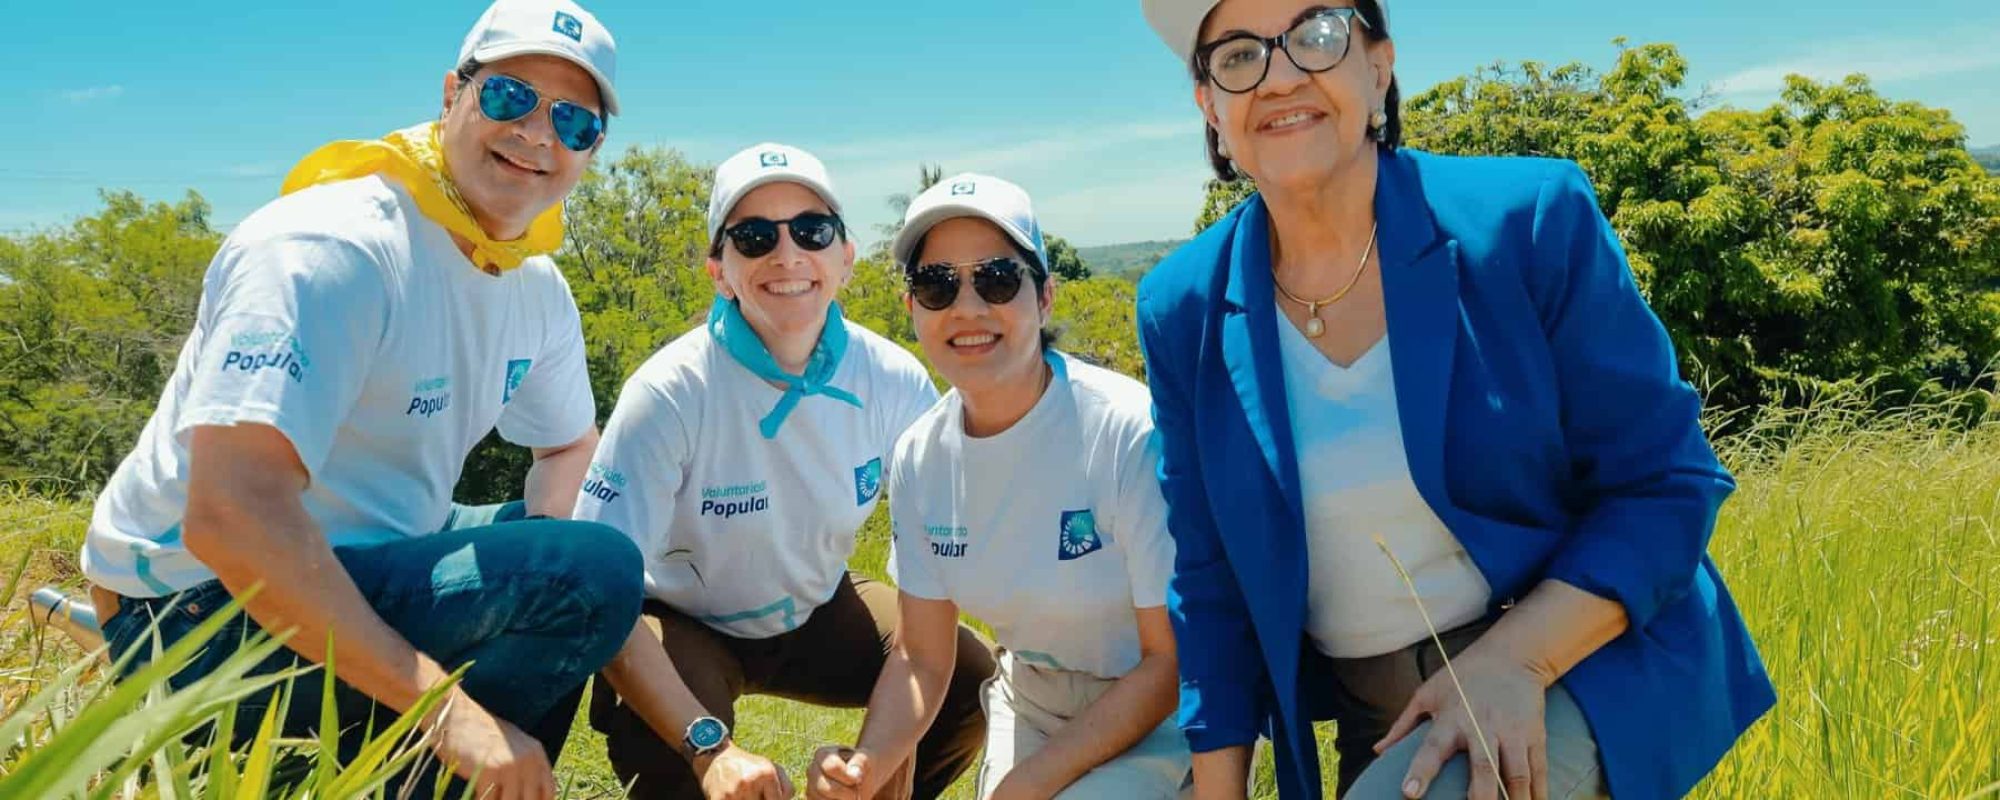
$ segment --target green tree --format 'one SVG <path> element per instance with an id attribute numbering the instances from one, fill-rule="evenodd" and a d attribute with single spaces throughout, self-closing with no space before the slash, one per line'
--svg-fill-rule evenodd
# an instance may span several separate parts
<path id="1" fill-rule="evenodd" d="M 1074 246 L 1061 237 L 1053 234 L 1044 233 L 1044 247 L 1048 255 L 1050 272 L 1059 279 L 1067 281 L 1082 281 L 1090 278 L 1093 272 Z"/>
<path id="2" fill-rule="evenodd" d="M 35 482 L 38 489 L 53 493 L 87 493 L 102 484 L 130 449 L 153 410 L 195 316 L 204 271 L 221 238 L 209 225 L 209 205 L 192 191 L 177 203 L 148 203 L 130 192 L 101 192 L 104 209 L 65 227 L 0 239 L 0 480 Z"/>
<path id="3" fill-rule="evenodd" d="M 944 175 L 942 164 L 919 164 L 917 187 L 913 193 L 897 193 L 890 195 L 887 201 L 893 213 L 891 221 L 878 224 L 875 229 L 881 237 L 868 255 L 872 259 L 883 261 L 894 261 L 890 249 L 895 237 L 902 230 L 904 219 L 914 198 L 943 180 Z"/>

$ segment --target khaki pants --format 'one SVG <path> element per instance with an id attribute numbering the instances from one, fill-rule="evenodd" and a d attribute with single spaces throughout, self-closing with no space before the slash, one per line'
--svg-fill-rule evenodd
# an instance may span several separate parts
<path id="1" fill-rule="evenodd" d="M 988 723 L 985 754 L 980 768 L 980 798 L 990 795 L 1011 768 L 1036 753 L 1061 728 L 1109 690 L 1115 681 L 1083 673 L 1048 669 L 1017 660 L 1003 652 L 996 674 L 982 692 Z M 1173 800 L 1189 785 L 1191 758 L 1188 744 L 1171 714 L 1161 725 L 1128 750 L 1091 770 L 1056 795 L 1059 800 Z"/>
<path id="2" fill-rule="evenodd" d="M 1335 745 L 1340 755 L 1339 797 L 1361 800 L 1402 800 L 1401 784 L 1432 723 L 1425 721 L 1381 756 L 1375 756 L 1371 746 L 1385 734 L 1420 686 L 1445 667 L 1436 644 L 1429 639 L 1388 654 L 1356 659 L 1324 659 L 1336 680 L 1332 700 L 1337 728 Z M 1545 715 L 1550 794 L 1555 800 L 1608 797 L 1592 732 L 1570 694 L 1559 683 L 1547 692 Z M 1468 756 L 1462 751 L 1444 765 L 1426 793 L 1431 798 L 1464 798 L 1468 793 L 1470 773 Z M 1486 631 L 1490 623 L 1478 623 L 1440 635 L 1446 651 L 1455 656 Z"/>
<path id="3" fill-rule="evenodd" d="M 747 694 L 771 695 L 823 706 L 864 708 L 885 662 L 898 618 L 898 593 L 895 587 L 851 575 L 843 580 L 830 600 L 814 610 L 806 623 L 793 631 L 764 639 L 740 639 L 726 635 L 656 601 L 648 600 L 644 612 L 659 622 L 664 646 L 690 690 L 713 715 L 735 728 L 734 701 Z M 995 669 L 991 648 L 970 629 L 960 625 L 956 669 L 936 721 L 920 741 L 915 756 L 914 797 L 927 800 L 941 795 L 975 760 L 986 729 L 978 689 Z M 657 734 L 630 707 L 618 702 L 609 684 L 599 679 L 592 696 L 591 725 L 606 735 L 610 761 L 621 783 L 631 785 L 632 798 L 702 798 L 701 791 L 688 761 Z M 801 753 L 759 753 L 781 763 L 809 753 L 824 742 L 800 742 Z"/>

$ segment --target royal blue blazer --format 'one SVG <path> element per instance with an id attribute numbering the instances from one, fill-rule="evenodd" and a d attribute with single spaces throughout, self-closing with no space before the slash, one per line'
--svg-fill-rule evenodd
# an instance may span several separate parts
<path id="1" fill-rule="evenodd" d="M 1699 426 L 1700 398 L 1679 374 L 1669 335 L 1642 297 L 1586 175 L 1573 163 L 1546 159 L 1444 157 L 1405 149 L 1380 154 L 1375 206 L 1394 380 L 1408 464 L 1421 495 L 1464 547 L 1493 590 L 1493 614 L 1546 579 L 1556 579 L 1624 605 L 1631 627 L 1562 678 L 1591 725 L 1612 795 L 1626 800 L 1677 797 L 1689 791 L 1776 699 L 1765 668 L 1706 548 L 1722 501 L 1736 488 Z M 1334 679 L 1305 637 L 1308 587 L 1301 491 L 1289 416 L 1322 410 L 1288 408 L 1276 326 L 1267 209 L 1255 195 L 1160 263 L 1139 286 L 1137 315 L 1162 452 L 1160 476 L 1179 553 L 1167 605 L 1179 641 L 1182 727 L 1196 753 L 1252 743 L 1261 733 L 1273 740 L 1282 797 L 1319 798 L 1321 776 L 1310 722 L 1330 716 L 1321 699 Z"/>

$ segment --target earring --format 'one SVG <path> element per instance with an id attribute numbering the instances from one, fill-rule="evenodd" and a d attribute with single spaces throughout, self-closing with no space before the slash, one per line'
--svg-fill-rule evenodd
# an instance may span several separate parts
<path id="1" fill-rule="evenodd" d="M 1388 116 L 1384 110 L 1378 108 L 1372 114 L 1369 120 L 1369 134 L 1375 141 L 1380 142 L 1386 141 L 1388 133 L 1386 129 L 1388 124 Z"/>

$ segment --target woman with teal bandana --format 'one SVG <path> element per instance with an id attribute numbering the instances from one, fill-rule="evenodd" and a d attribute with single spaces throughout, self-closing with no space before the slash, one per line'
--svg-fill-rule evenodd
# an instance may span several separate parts
<path id="1" fill-rule="evenodd" d="M 795 148 L 765 143 L 737 153 L 717 168 L 708 216 L 712 246 L 706 266 L 719 294 L 706 324 L 663 347 L 626 382 L 574 511 L 577 518 L 610 524 L 637 542 L 646 562 L 646 611 L 595 693 L 591 723 L 606 734 L 612 766 L 635 798 L 790 798 L 794 786 L 780 767 L 732 742 L 733 703 L 744 694 L 768 694 L 835 707 L 864 706 L 883 666 L 898 619 L 896 589 L 845 572 L 857 532 L 878 502 L 896 437 L 938 399 L 927 373 L 914 355 L 843 317 L 834 298 L 853 272 L 854 254 L 830 180 L 817 158 Z M 994 670 L 990 648 L 961 626 L 955 677 L 936 717 L 903 772 L 918 797 L 937 797 L 972 763 L 985 734 L 978 687 Z"/>

